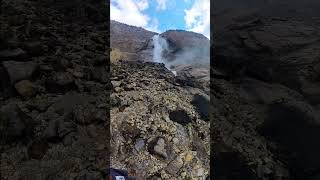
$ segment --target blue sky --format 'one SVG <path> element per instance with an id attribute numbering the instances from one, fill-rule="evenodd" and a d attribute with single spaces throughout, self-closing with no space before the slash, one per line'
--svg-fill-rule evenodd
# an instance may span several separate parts
<path id="1" fill-rule="evenodd" d="M 195 32 L 200 33 L 204 35 L 209 38 L 210 34 L 210 0 L 111 0 L 110 12 L 110 16 L 112 20 L 114 20 L 131 25 L 142 27 L 148 30 L 160 33 L 170 29 L 181 29 Z"/>

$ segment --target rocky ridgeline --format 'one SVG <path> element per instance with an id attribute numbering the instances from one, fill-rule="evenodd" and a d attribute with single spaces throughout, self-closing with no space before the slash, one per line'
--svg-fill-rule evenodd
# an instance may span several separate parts
<path id="1" fill-rule="evenodd" d="M 210 42 L 206 37 L 200 34 L 182 30 L 169 30 L 159 35 L 168 41 L 170 51 L 164 53 L 164 57 L 168 59 L 169 62 L 179 58 L 179 63 L 174 69 L 177 73 L 177 78 L 181 80 L 185 85 L 199 87 L 204 90 L 209 94 L 209 86 L 210 72 L 209 68 Z M 154 47 L 152 37 L 157 34 L 139 27 L 132 26 L 114 21 L 112 19 L 110 26 L 110 36 L 111 48 L 120 50 L 124 54 L 126 55 L 125 58 L 119 58 L 126 61 L 130 61 L 151 62 L 153 59 L 153 49 Z M 194 61 L 185 61 L 183 60 L 191 57 L 193 57 Z M 186 53 L 192 51 L 195 52 L 188 54 Z"/>
<path id="2" fill-rule="evenodd" d="M 236 11 L 230 11 L 216 16 L 216 33 L 213 53 L 212 53 L 215 65 L 211 71 L 211 99 L 212 107 L 211 116 L 213 124 L 212 132 L 213 142 L 213 178 L 218 179 L 260 179 L 315 179 L 319 178 L 320 157 L 318 153 L 320 149 L 320 144 L 315 137 L 319 137 L 320 123 L 320 82 L 319 30 L 320 22 L 315 17 L 313 22 L 309 22 L 302 17 L 296 18 L 290 18 L 265 16 L 249 13 L 244 14 Z"/>
<path id="3" fill-rule="evenodd" d="M 6 0 L 1 2 L 0 70 L 1 84 L 0 93 L 1 97 L 0 110 L 1 163 L 0 168 L 1 179 L 101 179 L 105 176 L 109 161 L 107 123 L 108 95 L 107 91 L 109 87 L 108 60 L 106 53 L 107 28 L 104 21 L 105 17 L 101 10 L 105 8 L 104 2 L 98 3 L 94 7 L 90 1 L 70 1 L 66 2 L 60 1 L 16 1 Z"/>
<path id="4" fill-rule="evenodd" d="M 209 171 L 210 144 L 209 101 L 209 97 L 203 91 L 198 88 L 183 85 L 164 65 L 150 62 L 135 62 L 121 61 L 111 65 L 111 81 L 113 88 L 110 98 L 111 108 L 110 114 L 111 120 L 111 163 L 113 167 L 121 169 L 127 169 L 132 176 L 141 179 L 189 179 L 193 178 L 208 177 Z"/>
<path id="5" fill-rule="evenodd" d="M 135 61 L 148 61 L 152 60 L 152 37 L 158 33 L 148 31 L 140 27 L 131 26 L 126 24 L 121 23 L 113 20 L 111 20 L 110 23 L 110 44 L 111 48 L 115 49 L 119 49 L 119 50 L 127 55 L 127 56 L 126 60 Z"/>

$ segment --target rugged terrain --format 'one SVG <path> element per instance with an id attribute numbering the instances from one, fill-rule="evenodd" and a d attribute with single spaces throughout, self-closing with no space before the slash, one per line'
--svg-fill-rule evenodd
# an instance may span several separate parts
<path id="1" fill-rule="evenodd" d="M 116 168 L 128 170 L 132 176 L 141 179 L 189 179 L 203 177 L 208 177 L 209 171 L 210 142 L 209 127 L 210 128 L 208 106 L 209 108 L 209 97 L 200 88 L 185 86 L 178 82 L 176 78 L 163 64 L 122 61 L 111 65 L 113 91 L 111 95 L 111 109 L 110 113 L 111 121 L 111 145 L 112 149 L 111 158 L 111 166 Z"/>
<path id="2" fill-rule="evenodd" d="M 219 4 L 216 4 L 215 25 L 214 47 L 212 52 L 213 66 L 211 70 L 211 94 L 212 148 L 212 175 L 214 179 L 269 179 L 312 180 L 319 179 L 319 155 L 320 143 L 316 140 L 319 136 L 320 120 L 320 85 L 319 81 L 320 73 L 319 35 L 320 31 L 319 17 L 315 10 L 317 5 L 314 1 L 290 3 L 285 6 L 278 6 L 280 2 L 266 1 L 254 1 L 258 4 L 251 4 L 247 1 L 242 1 L 237 5 L 232 5 L 225 1 L 225 8 L 219 9 Z M 297 16 L 290 16 L 291 11 L 303 9 L 303 7 L 309 7 L 309 13 L 301 13 Z M 273 14 L 270 9 L 262 9 L 263 6 L 273 8 Z M 280 3 L 288 3 L 286 0 Z M 315 3 L 312 7 L 311 2 Z"/>
<path id="3" fill-rule="evenodd" d="M 0 132 L 1 142 L 0 176 L 2 180 L 25 179 L 101 179 L 106 176 L 109 159 L 109 144 L 107 110 L 110 85 L 108 83 L 109 75 L 108 70 L 107 41 L 108 27 L 105 23 L 105 2 L 89 1 L 16 1 L 6 0 L 1 2 L 0 28 L 0 75 L 1 79 L 0 98 Z"/>
<path id="4" fill-rule="evenodd" d="M 210 141 L 209 104 L 209 68 L 194 65 L 187 62 L 176 68 L 178 74 L 176 76 L 162 64 L 153 62 L 153 53 L 154 43 L 152 37 L 157 34 L 140 28 L 119 23 L 111 20 L 111 48 L 124 56 L 111 56 L 111 73 L 112 93 L 110 97 L 111 107 L 110 115 L 111 121 L 111 167 L 128 170 L 131 175 L 139 179 L 180 179 L 209 178 Z M 173 60 L 182 52 L 188 49 L 197 48 L 208 54 L 199 52 L 195 57 L 200 63 L 202 58 L 206 58 L 209 65 L 209 40 L 202 35 L 190 32 L 175 30 L 171 30 L 160 35 L 168 41 L 170 49 L 165 55 Z"/>

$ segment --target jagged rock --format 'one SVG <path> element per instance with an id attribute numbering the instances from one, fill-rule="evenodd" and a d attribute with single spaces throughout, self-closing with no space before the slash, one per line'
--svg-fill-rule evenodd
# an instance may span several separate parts
<path id="1" fill-rule="evenodd" d="M 63 72 L 55 74 L 54 79 L 55 83 L 58 85 L 62 86 L 66 86 L 71 84 L 75 81 L 74 80 L 71 74 L 69 73 L 61 73 Z"/>
<path id="2" fill-rule="evenodd" d="M 28 53 L 29 54 L 35 56 L 41 55 L 45 50 L 41 43 L 42 42 L 36 41 L 34 42 L 28 42 L 24 44 L 24 48 Z"/>
<path id="3" fill-rule="evenodd" d="M 150 144 L 151 147 L 148 148 L 150 148 L 150 152 L 162 158 L 166 159 L 168 158 L 168 154 L 167 153 L 165 140 L 162 138 L 158 138 L 156 141 Z"/>
<path id="4" fill-rule="evenodd" d="M 12 84 L 20 80 L 25 80 L 30 78 L 33 74 L 37 68 L 39 66 L 34 62 L 30 62 L 32 61 L 26 62 L 9 61 L 5 61 L 1 63 L 5 68 L 6 70 L 9 75 L 10 80 Z"/>
<path id="5" fill-rule="evenodd" d="M 31 118 L 29 117 L 23 112 L 21 110 L 16 104 L 12 103 L 7 105 L 6 105 L 1 108 L 1 126 L 0 124 L 1 132 L 1 143 L 10 143 L 11 141 L 20 140 L 24 137 L 31 136 L 33 132 L 33 125 L 34 125 Z"/>
<path id="6" fill-rule="evenodd" d="M 145 144 L 144 140 L 142 139 L 137 139 L 137 140 L 134 147 L 135 147 L 135 148 L 138 152 L 144 148 Z"/>
<path id="7" fill-rule="evenodd" d="M 179 170 L 180 170 L 183 165 L 183 161 L 181 157 L 179 155 L 177 158 L 170 162 L 166 168 L 166 171 L 170 174 L 174 175 L 175 176 L 177 175 Z"/>
<path id="8" fill-rule="evenodd" d="M 120 86 L 122 82 L 120 81 L 111 81 L 113 88 L 119 87 Z"/>
<path id="9" fill-rule="evenodd" d="M 94 67 L 94 69 L 92 71 L 92 75 L 93 79 L 98 81 L 106 83 L 107 81 L 108 83 L 108 73 L 105 67 L 101 66 L 103 67 Z"/>
<path id="10" fill-rule="evenodd" d="M 0 51 L 0 61 L 9 61 L 7 60 L 14 61 L 24 61 L 28 60 L 27 57 L 28 57 L 26 52 L 23 50 L 19 48 L 18 49 L 8 50 L 4 50 Z"/>
<path id="11" fill-rule="evenodd" d="M 50 141 L 54 142 L 57 141 L 59 137 L 58 132 L 59 120 L 51 120 L 48 125 L 44 132 L 43 133 L 43 137 Z"/>
<path id="12" fill-rule="evenodd" d="M 28 80 L 22 80 L 15 84 L 15 87 L 17 91 L 21 96 L 26 97 L 30 97 L 36 94 L 36 88 L 34 84 Z"/>
<path id="13" fill-rule="evenodd" d="M 86 104 L 84 105 L 78 105 L 73 108 L 73 116 L 76 122 L 81 125 L 87 125 L 92 123 L 96 121 L 97 120 L 95 116 L 94 115 L 97 111 L 97 109 L 91 104 Z"/>
<path id="14" fill-rule="evenodd" d="M 114 107 L 120 105 L 121 99 L 117 96 L 115 94 L 111 94 L 110 99 L 110 103 L 111 107 Z"/>

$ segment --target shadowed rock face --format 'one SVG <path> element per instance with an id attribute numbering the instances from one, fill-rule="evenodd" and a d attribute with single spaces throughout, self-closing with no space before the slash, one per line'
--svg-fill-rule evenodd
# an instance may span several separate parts
<path id="1" fill-rule="evenodd" d="M 312 180 L 318 178 L 320 166 L 318 150 L 320 146 L 316 138 L 320 129 L 318 124 L 319 120 L 319 94 L 315 91 L 319 89 L 319 77 L 317 67 L 319 63 L 319 35 L 320 19 L 315 10 L 319 3 L 312 1 L 256 1 L 251 4 L 247 1 L 238 1 L 233 4 L 229 1 L 216 2 L 215 27 L 214 45 L 212 55 L 214 60 L 213 73 L 210 84 L 212 88 L 211 100 L 212 104 L 211 116 L 214 120 L 213 127 L 213 154 L 217 154 L 216 168 L 221 168 L 214 175 L 214 179 L 222 179 L 228 177 L 224 172 L 228 172 L 228 167 L 224 165 L 231 160 L 226 154 L 237 153 L 236 157 L 241 157 L 237 160 L 244 169 L 238 168 L 240 174 L 247 174 L 248 170 L 253 173 L 253 179 L 275 179 L 279 178 L 299 180 L 305 179 Z M 231 173 L 228 178 L 236 179 Z M 291 8 L 296 10 L 293 17 Z M 227 147 L 221 150 L 221 146 Z"/>

